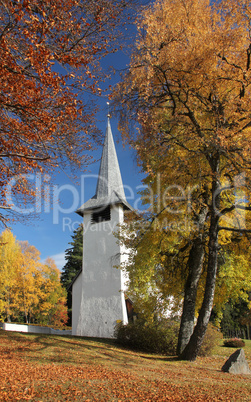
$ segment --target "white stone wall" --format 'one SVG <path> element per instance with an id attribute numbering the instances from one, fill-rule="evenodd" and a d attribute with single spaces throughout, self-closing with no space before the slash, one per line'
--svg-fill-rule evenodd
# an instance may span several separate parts
<path id="1" fill-rule="evenodd" d="M 114 337 L 114 330 L 116 323 L 120 321 L 127 322 L 127 316 L 123 290 L 122 271 L 114 266 L 121 264 L 121 250 L 117 240 L 113 233 L 118 230 L 117 224 L 123 222 L 123 207 L 118 205 L 111 207 L 111 220 L 99 223 L 91 224 L 91 213 L 85 213 L 84 222 L 84 228 L 86 228 L 84 235 L 82 282 L 82 291 L 80 308 L 78 313 L 76 300 L 74 303 L 73 310 L 73 335 L 110 338 Z M 73 293 L 79 294 L 79 284 L 77 279 L 73 286 Z"/>
<path id="2" fill-rule="evenodd" d="M 77 278 L 74 283 L 72 289 L 72 335 L 77 335 L 77 327 L 80 313 L 80 309 L 82 293 L 82 272 Z"/>

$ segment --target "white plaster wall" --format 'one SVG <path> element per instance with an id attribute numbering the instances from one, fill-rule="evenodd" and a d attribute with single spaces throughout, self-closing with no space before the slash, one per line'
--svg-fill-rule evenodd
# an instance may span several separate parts
<path id="1" fill-rule="evenodd" d="M 77 278 L 73 284 L 72 287 L 72 335 L 77 335 L 77 329 L 78 321 L 80 313 L 80 309 L 82 293 L 82 272 Z"/>
<path id="2" fill-rule="evenodd" d="M 121 250 L 116 239 L 112 233 L 118 229 L 117 224 L 123 222 L 123 210 L 122 206 L 111 206 L 111 220 L 109 221 L 91 224 L 91 213 L 85 213 L 84 222 L 85 233 L 84 236 L 83 259 L 81 304 L 76 327 L 74 334 L 84 336 L 112 338 L 114 335 L 114 330 L 116 323 L 120 321 L 127 322 L 127 318 L 126 307 L 124 298 L 122 276 L 121 270 L 115 266 L 120 264 L 121 258 Z M 75 317 L 75 310 L 73 315 Z"/>
<path id="3" fill-rule="evenodd" d="M 3 323 L 3 330 L 19 332 L 35 333 L 44 334 L 66 335 L 71 335 L 73 331 L 69 330 L 56 330 L 52 329 L 54 328 L 31 325 L 22 324 L 8 323 Z"/>

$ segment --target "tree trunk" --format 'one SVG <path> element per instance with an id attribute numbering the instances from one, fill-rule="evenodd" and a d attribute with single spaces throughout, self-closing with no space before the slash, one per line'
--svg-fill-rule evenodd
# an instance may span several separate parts
<path id="1" fill-rule="evenodd" d="M 10 323 L 11 323 L 10 310 L 10 303 L 9 290 L 7 290 L 8 294 L 7 292 L 7 297 L 6 310 L 6 314 L 7 322 Z"/>
<path id="2" fill-rule="evenodd" d="M 203 266 L 204 257 L 204 253 L 203 238 L 202 231 L 204 226 L 208 211 L 207 207 L 203 206 L 201 210 L 197 220 L 197 224 L 199 232 L 199 236 L 196 237 L 194 241 L 189 255 L 188 264 L 189 270 L 188 277 L 186 281 L 184 295 L 183 308 L 179 333 L 177 349 L 177 355 L 180 356 L 189 341 L 194 329 L 195 308 L 196 306 L 197 289 Z"/>
<path id="3" fill-rule="evenodd" d="M 209 234 L 209 249 L 207 273 L 206 283 L 203 302 L 195 328 L 189 342 L 181 354 L 181 359 L 194 361 L 198 355 L 204 336 L 206 332 L 212 309 L 213 305 L 217 270 L 218 248 L 218 227 L 219 215 L 220 185 L 215 176 L 212 185 L 212 195 L 211 216 Z M 217 173 L 216 169 L 213 173 Z"/>
<path id="4" fill-rule="evenodd" d="M 28 317 L 26 305 L 25 291 L 24 286 L 24 279 L 23 281 L 23 298 L 24 308 L 25 322 L 28 323 Z"/>
<path id="5" fill-rule="evenodd" d="M 196 238 L 190 251 L 188 263 L 189 268 L 189 272 L 187 280 L 186 280 L 182 314 L 178 340 L 177 355 L 180 356 L 189 341 L 194 329 L 194 323 L 195 311 L 197 292 L 198 283 L 201 275 L 203 265 L 204 255 L 204 249 L 201 238 Z"/>

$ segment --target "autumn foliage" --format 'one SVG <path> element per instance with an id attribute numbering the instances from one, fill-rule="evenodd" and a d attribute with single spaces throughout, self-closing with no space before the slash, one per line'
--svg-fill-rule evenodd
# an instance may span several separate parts
<path id="1" fill-rule="evenodd" d="M 44 324 L 59 327 L 63 325 L 67 322 L 66 291 L 62 288 L 60 281 L 60 272 L 53 260 L 49 258 L 43 264 L 40 260 L 40 254 L 38 250 L 27 242 L 18 242 L 9 230 L 5 230 L 0 237 L 0 315 L 1 319 L 8 321 Z"/>
<path id="2" fill-rule="evenodd" d="M 199 358 L 196 363 L 179 362 L 171 357 L 155 356 L 144 353 L 131 352 L 109 343 L 74 337 L 63 337 L 29 335 L 0 331 L 0 356 L 1 360 L 0 381 L 0 398 L 3 402 L 20 400 L 43 401 L 51 400 L 62 401 L 95 401 L 100 402 L 115 401 L 164 402 L 168 401 L 177 402 L 220 402 L 246 402 L 250 401 L 250 382 L 247 376 L 238 376 L 238 381 L 233 381 L 233 377 L 227 373 L 222 373 L 220 369 L 227 357 L 228 348 L 219 348 L 222 354 L 208 358 Z M 246 358 L 250 360 L 250 352 L 245 351 Z"/>
<path id="3" fill-rule="evenodd" d="M 143 284 L 142 289 L 150 283 L 150 295 L 158 299 L 158 294 L 151 285 L 157 282 L 169 297 L 173 283 L 175 294 L 182 285 L 184 298 L 179 353 L 184 349 L 183 358 L 195 359 L 207 327 L 213 305 L 217 276 L 224 277 L 222 299 L 233 290 L 238 294 L 238 286 L 234 287 L 234 280 L 230 284 L 235 272 L 243 284 L 250 275 L 250 260 L 245 248 L 250 246 L 251 176 L 251 150 L 250 146 L 251 132 L 250 112 L 251 58 L 250 31 L 251 10 L 249 1 L 224 0 L 215 2 L 207 0 L 159 0 L 146 9 L 138 23 L 138 36 L 130 65 L 117 89 L 115 99 L 121 103 L 118 107 L 121 119 L 121 130 L 137 152 L 139 164 L 146 175 L 143 202 L 150 205 L 146 226 L 138 234 L 138 246 L 135 258 L 140 264 L 138 272 Z M 134 274 L 137 270 L 137 265 L 131 262 L 128 270 Z M 130 124 L 133 120 L 137 129 L 133 138 Z M 245 285 L 246 297 L 250 287 L 250 279 Z M 200 311 L 195 329 L 194 322 L 196 311 Z"/>
<path id="4" fill-rule="evenodd" d="M 104 77 L 99 65 L 100 58 L 116 50 L 115 42 L 118 38 L 120 21 L 129 6 L 130 1 L 80 0 L 64 0 L 46 1 L 34 0 L 16 1 L 4 0 L 0 5 L 0 85 L 1 89 L 0 100 L 0 156 L 1 160 L 0 175 L 1 206 L 3 213 L 11 209 L 11 200 L 6 199 L 6 185 L 11 184 L 11 197 L 19 206 L 23 200 L 32 201 L 35 190 L 26 175 L 35 171 L 51 172 L 54 167 L 85 164 L 88 160 L 87 153 L 93 144 L 94 127 L 93 120 L 95 109 L 87 94 L 100 93 L 99 86 Z M 1 215 L 2 222 L 6 222 L 6 216 Z"/>

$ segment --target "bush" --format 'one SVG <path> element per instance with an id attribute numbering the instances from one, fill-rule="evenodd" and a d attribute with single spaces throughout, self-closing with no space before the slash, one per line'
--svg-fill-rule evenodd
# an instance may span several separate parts
<path id="1" fill-rule="evenodd" d="M 168 320 L 163 320 L 151 323 L 147 323 L 139 319 L 134 323 L 130 323 L 126 325 L 118 324 L 115 331 L 115 337 L 118 344 L 141 351 L 168 355 L 175 355 L 178 340 L 179 322 Z"/>
<path id="2" fill-rule="evenodd" d="M 199 352 L 199 356 L 203 356 L 203 357 L 212 355 L 213 353 L 214 348 L 219 345 L 223 338 L 222 334 L 217 327 L 214 326 L 210 323 L 209 322 L 207 329 L 204 339 Z"/>
<path id="3" fill-rule="evenodd" d="M 240 348 L 244 347 L 245 346 L 245 342 L 242 339 L 238 338 L 231 338 L 233 339 L 228 339 L 224 340 L 223 344 L 224 344 L 225 347 Z"/>

